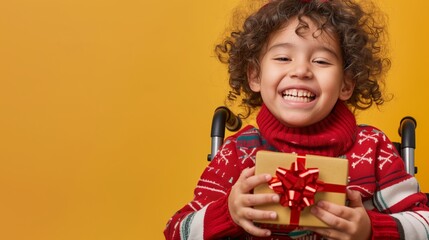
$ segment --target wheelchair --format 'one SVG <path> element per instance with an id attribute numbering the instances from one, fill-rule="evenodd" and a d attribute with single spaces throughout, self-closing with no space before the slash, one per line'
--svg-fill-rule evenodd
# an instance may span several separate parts
<path id="1" fill-rule="evenodd" d="M 242 127 L 242 122 L 240 118 L 234 114 L 231 110 L 224 106 L 216 108 L 213 115 L 211 129 L 211 153 L 208 154 L 207 159 L 210 162 L 222 145 L 225 137 L 225 130 L 227 129 L 232 132 L 238 131 Z M 407 116 L 401 119 L 398 130 L 398 133 L 401 138 L 401 142 L 393 142 L 393 143 L 404 161 L 405 168 L 408 173 L 413 176 L 417 173 L 417 168 L 414 163 L 416 143 L 415 131 L 417 124 L 416 120 L 412 116 Z M 428 197 L 429 200 L 429 193 L 425 193 Z"/>
<path id="2" fill-rule="evenodd" d="M 211 128 L 211 151 L 206 160 L 211 161 L 222 145 L 225 137 L 225 128 L 232 132 L 238 131 L 242 127 L 242 122 L 240 118 L 234 114 L 231 110 L 224 106 L 220 106 L 214 111 Z M 401 119 L 398 130 L 398 133 L 401 138 L 401 142 L 393 142 L 396 148 L 403 158 L 406 170 L 409 174 L 414 176 L 417 172 L 417 168 L 414 164 L 415 150 L 416 146 L 415 135 L 415 131 L 417 124 L 416 120 L 412 116 L 407 116 Z"/>

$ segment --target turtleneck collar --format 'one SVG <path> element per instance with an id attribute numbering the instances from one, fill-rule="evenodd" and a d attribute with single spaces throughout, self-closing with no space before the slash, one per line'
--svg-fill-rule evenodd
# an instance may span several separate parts
<path id="1" fill-rule="evenodd" d="M 267 107 L 263 105 L 256 119 L 258 125 L 261 133 L 264 138 L 279 151 L 284 152 L 292 152 L 300 154 L 310 154 L 336 157 L 343 154 L 353 145 L 357 128 L 356 124 L 356 120 L 353 114 L 342 101 L 338 101 L 331 113 L 326 118 L 319 122 L 309 126 L 303 127 L 288 127 L 284 125 L 274 117 Z"/>

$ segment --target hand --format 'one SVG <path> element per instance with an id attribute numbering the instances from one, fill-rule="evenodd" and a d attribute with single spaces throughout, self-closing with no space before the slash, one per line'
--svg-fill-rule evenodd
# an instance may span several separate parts
<path id="1" fill-rule="evenodd" d="M 271 235 L 271 233 L 268 229 L 264 229 L 257 227 L 253 224 L 253 220 L 272 220 L 277 218 L 276 212 L 270 211 L 257 210 L 252 208 L 254 206 L 269 203 L 279 202 L 279 196 L 276 194 L 251 194 L 250 191 L 260 184 L 267 183 L 272 177 L 268 174 L 263 174 L 255 176 L 255 167 L 243 170 L 239 178 L 232 188 L 228 200 L 228 205 L 230 214 L 233 220 L 237 225 L 241 226 L 244 230 L 252 235 L 262 237 Z"/>
<path id="2" fill-rule="evenodd" d="M 371 221 L 362 203 L 361 197 L 358 191 L 347 190 L 347 197 L 349 200 L 349 206 L 342 206 L 324 201 L 319 201 L 316 206 L 312 206 L 311 213 L 327 224 L 329 228 L 306 227 L 305 229 L 318 233 L 327 239 L 356 240 L 365 240 L 370 239 L 371 233 Z"/>

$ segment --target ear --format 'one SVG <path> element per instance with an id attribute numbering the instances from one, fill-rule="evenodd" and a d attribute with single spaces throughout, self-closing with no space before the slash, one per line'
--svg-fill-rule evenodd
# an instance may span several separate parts
<path id="1" fill-rule="evenodd" d="M 339 99 L 343 101 L 345 101 L 349 99 L 352 95 L 354 90 L 355 84 L 351 75 L 347 72 L 346 71 L 340 92 Z"/>
<path id="2" fill-rule="evenodd" d="M 260 85 L 260 81 L 258 72 L 254 66 L 249 66 L 247 72 L 247 76 L 249 85 L 252 91 L 256 92 L 260 92 L 261 87 Z"/>

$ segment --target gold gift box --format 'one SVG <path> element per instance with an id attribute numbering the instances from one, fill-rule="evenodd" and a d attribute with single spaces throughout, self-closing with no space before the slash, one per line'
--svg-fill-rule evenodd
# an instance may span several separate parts
<path id="1" fill-rule="evenodd" d="M 306 161 L 305 168 L 319 168 L 319 176 L 318 180 L 320 180 L 327 184 L 347 185 L 348 173 L 348 168 L 349 164 L 347 159 L 312 155 L 305 155 Z M 275 176 L 277 167 L 281 167 L 290 169 L 291 165 L 297 158 L 297 154 L 286 153 L 266 151 L 259 151 L 256 155 L 256 167 L 255 174 L 267 173 Z M 289 207 L 285 207 L 278 203 L 272 203 L 253 207 L 256 209 L 275 211 L 278 216 L 276 220 L 258 220 L 257 222 L 270 224 L 283 225 L 289 225 L 290 221 L 290 215 L 291 211 Z M 299 226 L 327 227 L 327 225 L 310 213 L 311 205 L 301 211 L 299 221 Z M 346 193 L 326 192 L 317 192 L 315 195 L 315 203 L 320 200 L 325 200 L 340 205 L 345 205 L 346 199 Z M 254 194 L 267 193 L 275 193 L 267 184 L 258 185 L 254 190 Z"/>

